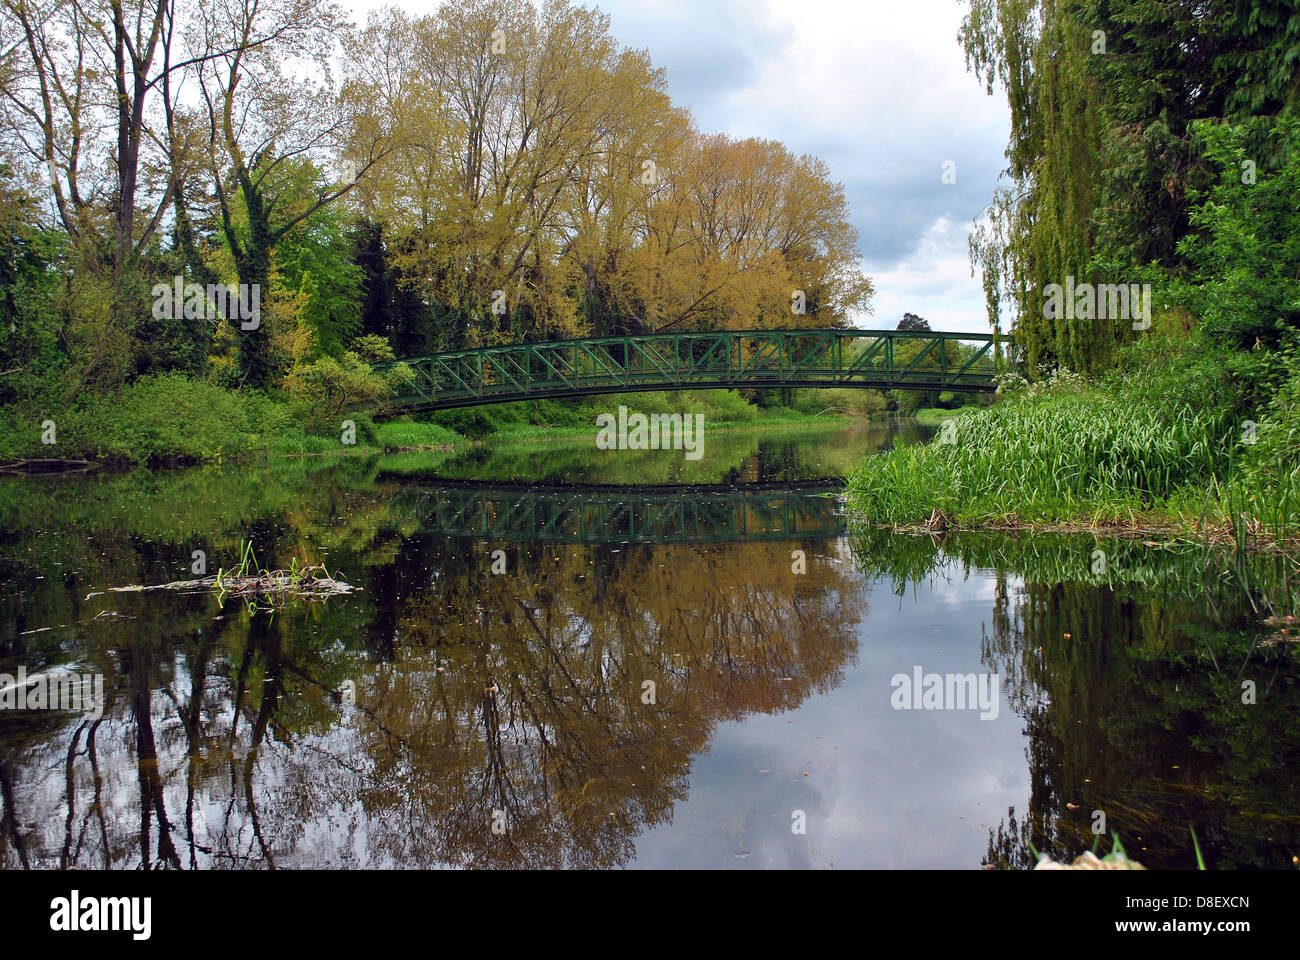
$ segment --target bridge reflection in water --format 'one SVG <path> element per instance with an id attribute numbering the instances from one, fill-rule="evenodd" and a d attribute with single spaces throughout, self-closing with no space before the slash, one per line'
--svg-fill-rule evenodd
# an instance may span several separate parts
<path id="1" fill-rule="evenodd" d="M 447 537 L 574 543 L 690 543 L 832 539 L 844 534 L 844 520 L 835 495 L 843 481 L 826 480 L 787 484 L 699 485 L 628 487 L 472 483 L 461 481 L 411 489 L 402 496 L 411 498 L 410 508 L 420 519 L 420 532 Z"/>

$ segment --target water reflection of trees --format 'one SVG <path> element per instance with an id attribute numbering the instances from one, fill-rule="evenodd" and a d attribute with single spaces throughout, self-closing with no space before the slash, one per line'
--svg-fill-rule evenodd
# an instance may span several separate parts
<path id="1" fill-rule="evenodd" d="M 235 601 L 217 613 L 210 598 L 172 598 L 160 617 L 156 598 L 123 596 L 117 618 L 84 624 L 77 639 L 106 678 L 106 715 L 100 719 L 2 718 L 0 788 L 5 812 L 2 866 L 612 866 L 631 858 L 637 834 L 671 816 L 691 762 L 719 720 L 794 707 L 811 693 L 835 685 L 855 654 L 855 625 L 865 613 L 855 578 L 815 559 L 816 544 L 511 548 L 506 576 L 489 573 L 491 544 L 375 534 L 371 545 L 385 544 L 393 559 L 367 568 L 362 599 L 251 616 Z M 790 550 L 803 545 L 811 555 L 807 575 L 792 575 Z M 491 831 L 494 815 L 506 824 L 504 836 Z M 355 705 L 339 692 L 355 682 Z M 47 726 L 21 731 L 14 724 L 37 722 Z"/>
<path id="2" fill-rule="evenodd" d="M 1011 704 L 1025 722 L 1031 789 L 1028 810 L 1009 814 L 990 834 L 986 864 L 1024 867 L 1034 862 L 1027 841 L 1050 856 L 1071 858 L 1094 845 L 1094 811 L 1101 810 L 1130 853 L 1150 866 L 1195 867 L 1190 828 L 1194 826 L 1211 867 L 1286 866 L 1300 841 L 1300 814 L 1294 800 L 1300 763 L 1300 736 L 1292 721 L 1300 701 L 1300 672 L 1289 644 L 1269 644 L 1258 623 L 1261 614 L 1295 612 L 1289 559 L 1262 555 L 1246 563 L 1198 549 L 1153 550 L 1139 543 L 1076 537 L 955 536 L 944 542 L 867 532 L 858 535 L 854 553 L 872 574 L 892 576 L 899 588 L 942 571 L 956 575 L 976 567 L 996 571 L 996 596 L 982 660 L 1001 675 Z M 1242 704 L 1242 679 L 1256 681 L 1258 703 Z M 1095 564 L 1093 551 L 1101 546 L 1108 557 L 1104 570 Z"/>
<path id="3" fill-rule="evenodd" d="M 823 424 L 809 423 L 799 433 L 775 436 L 759 431 L 712 432 L 707 435 L 706 454 L 698 461 L 685 460 L 679 450 L 647 451 L 636 457 L 592 456 L 595 428 L 590 435 L 575 435 L 539 448 L 536 444 L 502 442 L 468 448 L 433 459 L 425 453 L 385 457 L 381 465 L 385 472 L 414 479 L 520 480 L 540 484 L 609 484 L 632 487 L 665 484 L 719 484 L 805 481 L 811 478 L 846 477 L 866 455 L 894 446 L 919 442 L 929 437 L 935 429 L 914 423 L 892 424 L 828 420 Z"/>
<path id="4" fill-rule="evenodd" d="M 361 461 L 246 480 L 235 472 L 165 475 L 149 490 L 136 477 L 77 482 L 55 500 L 29 486 L 1 488 L 0 656 L 34 670 L 64 663 L 105 674 L 109 706 L 102 720 L 0 713 L 0 866 L 600 865 L 626 862 L 639 831 L 668 819 L 685 790 L 688 767 L 720 720 L 790 708 L 835 683 L 854 657 L 853 625 L 865 614 L 856 575 L 815 559 L 823 541 L 667 546 L 512 545 L 447 539 L 428 533 L 421 509 Z M 1027 841 L 1059 857 L 1092 846 L 1091 811 L 1101 808 L 1130 849 L 1151 865 L 1192 866 L 1189 826 L 1194 824 L 1212 866 L 1284 865 L 1296 847 L 1297 671 L 1285 645 L 1260 646 L 1251 606 L 1295 614 L 1300 595 L 1266 558 L 1243 572 L 1226 559 L 1107 541 L 1107 571 L 1092 572 L 1093 538 L 952 537 L 943 543 L 882 533 L 859 536 L 853 552 L 870 574 L 892 576 L 900 590 L 929 577 L 992 569 L 997 592 L 982 657 L 997 672 L 1028 734 L 1029 803 L 992 831 L 988 863 L 1029 864 Z M 251 535 L 265 563 L 322 562 L 365 588 L 345 601 L 252 618 L 235 602 L 216 612 L 211 598 L 87 597 L 111 584 L 162 582 L 186 575 L 191 549 L 206 548 L 214 565 Z M 1241 705 L 1239 675 L 1258 680 L 1259 705 Z M 772 460 L 744 467 L 748 480 L 787 468 Z M 791 574 L 790 550 L 808 550 L 808 574 Z M 492 576 L 489 552 L 507 550 L 508 574 Z M 339 701 L 347 679 L 356 682 L 356 705 Z M 656 682 L 656 704 L 641 703 L 644 681 Z M 509 832 L 490 832 L 499 809 Z"/>

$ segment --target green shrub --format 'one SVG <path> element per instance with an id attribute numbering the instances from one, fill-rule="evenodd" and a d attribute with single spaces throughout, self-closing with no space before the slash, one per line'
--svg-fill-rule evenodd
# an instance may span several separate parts
<path id="1" fill-rule="evenodd" d="M 246 451 L 257 442 L 265 425 L 273 430 L 284 426 L 284 417 L 273 417 L 261 396 L 250 403 L 250 396 L 226 391 L 206 381 L 192 381 L 177 373 L 144 376 L 104 397 L 85 393 L 71 408 L 47 417 L 55 422 L 57 443 L 50 446 L 28 443 L 19 456 L 76 458 L 129 462 L 160 460 L 198 461 L 218 459 L 227 454 Z M 36 432 L 28 430 L 26 434 L 36 439 Z"/>
<path id="2" fill-rule="evenodd" d="M 354 339 L 350 349 L 365 362 L 371 364 L 390 362 L 396 359 L 395 353 L 389 341 L 384 337 L 373 334 L 365 334 Z"/>
<path id="3" fill-rule="evenodd" d="M 1189 280 L 1173 284 L 1172 295 L 1202 320 L 1202 333 L 1217 344 L 1248 350 L 1255 345 L 1276 346 L 1300 326 L 1300 279 L 1294 267 L 1300 259 L 1300 161 L 1300 118 L 1282 118 L 1273 132 L 1283 146 L 1281 165 L 1243 183 L 1243 163 L 1250 159 L 1246 127 L 1204 121 L 1196 125 L 1196 135 L 1204 145 L 1206 158 L 1219 168 L 1219 181 L 1208 190 L 1188 190 L 1191 224 L 1197 229 L 1179 241 L 1178 251 L 1193 268 Z"/>
<path id="4" fill-rule="evenodd" d="M 386 373 L 376 373 L 356 352 L 348 351 L 339 359 L 326 355 L 311 363 L 296 366 L 286 379 L 286 386 L 291 396 L 319 411 L 323 418 L 332 420 L 345 411 L 353 408 L 382 406 L 398 383 L 410 378 L 410 369 L 403 364 Z"/>
<path id="5" fill-rule="evenodd" d="M 178 373 L 145 376 L 105 396 L 85 394 L 73 406 L 58 412 L 35 411 L 29 415 L 14 406 L 3 412 L 4 435 L 0 445 L 0 458 L 84 458 L 107 463 L 208 462 L 278 453 L 327 452 L 341 450 L 342 419 L 355 421 L 357 446 L 377 445 L 377 429 L 368 414 L 355 412 L 329 417 L 301 402 L 251 390 L 231 391 L 208 380 L 189 380 Z M 52 446 L 40 443 L 41 421 L 54 420 L 57 442 Z"/>

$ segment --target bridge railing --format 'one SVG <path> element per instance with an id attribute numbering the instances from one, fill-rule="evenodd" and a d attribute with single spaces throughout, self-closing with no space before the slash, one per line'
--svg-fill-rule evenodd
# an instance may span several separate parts
<path id="1" fill-rule="evenodd" d="M 993 335 L 920 331 L 812 330 L 692 332 L 529 343 L 466 350 L 406 359 L 416 378 L 395 400 L 396 406 L 412 408 L 455 407 L 542 397 L 560 397 L 643 390 L 771 386 L 855 387 L 989 391 L 995 387 L 996 351 Z M 378 371 L 391 367 L 392 363 L 375 365 Z"/>

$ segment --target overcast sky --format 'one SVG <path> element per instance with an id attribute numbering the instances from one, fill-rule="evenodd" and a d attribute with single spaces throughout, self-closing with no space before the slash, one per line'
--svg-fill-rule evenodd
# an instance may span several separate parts
<path id="1" fill-rule="evenodd" d="M 987 331 L 980 282 L 971 276 L 966 246 L 970 224 L 988 205 L 1003 159 L 1010 124 L 1004 98 L 987 96 L 978 80 L 968 72 L 956 37 L 966 4 L 954 0 L 584 0 L 610 14 L 612 34 L 625 46 L 647 49 L 656 65 L 665 67 L 673 102 L 691 109 L 702 131 L 780 140 L 796 153 L 810 153 L 823 159 L 845 187 L 867 274 L 876 286 L 873 315 L 859 320 L 860 327 L 893 328 L 906 310 L 924 316 L 935 330 Z M 398 5 L 413 13 L 436 10 L 438 0 L 399 0 Z M 956 183 L 942 183 L 943 162 L 954 162 Z M 381 4 L 363 0 L 353 8 L 362 11 Z"/>

